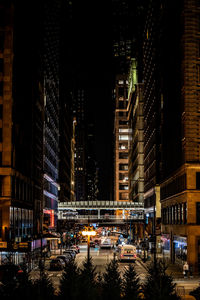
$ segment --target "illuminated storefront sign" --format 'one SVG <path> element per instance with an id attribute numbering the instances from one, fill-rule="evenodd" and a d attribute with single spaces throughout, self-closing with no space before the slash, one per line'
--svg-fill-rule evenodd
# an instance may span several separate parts
<path id="1" fill-rule="evenodd" d="M 54 215 L 54 210 L 48 209 L 49 210 L 45 209 L 43 210 L 44 214 L 48 214 L 50 217 L 50 222 L 49 227 L 54 227 L 55 226 Z"/>

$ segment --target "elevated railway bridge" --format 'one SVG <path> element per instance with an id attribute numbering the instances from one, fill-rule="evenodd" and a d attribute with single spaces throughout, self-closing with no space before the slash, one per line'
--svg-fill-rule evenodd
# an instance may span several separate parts
<path id="1" fill-rule="evenodd" d="M 129 202 L 128 201 L 124 202 L 104 200 L 98 200 L 96 201 L 79 201 L 63 202 L 59 203 L 58 208 L 58 220 L 65 222 L 73 222 L 81 224 L 94 223 L 98 223 L 102 225 L 120 225 L 128 223 L 139 223 L 144 224 L 144 210 L 143 203 Z"/>

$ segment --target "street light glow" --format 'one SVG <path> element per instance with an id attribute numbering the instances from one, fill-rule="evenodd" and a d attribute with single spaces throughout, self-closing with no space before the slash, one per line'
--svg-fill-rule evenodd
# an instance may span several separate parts
<path id="1" fill-rule="evenodd" d="M 90 236 L 95 236 L 96 234 L 96 232 L 94 231 L 82 231 L 82 235 L 87 236 L 85 235 Z"/>

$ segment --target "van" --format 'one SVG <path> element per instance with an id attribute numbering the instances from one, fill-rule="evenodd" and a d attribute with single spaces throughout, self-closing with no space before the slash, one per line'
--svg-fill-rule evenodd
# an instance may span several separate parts
<path id="1" fill-rule="evenodd" d="M 118 257 L 119 261 L 135 261 L 137 257 L 136 251 L 136 247 L 132 245 L 123 245 L 119 248 L 118 249 Z"/>

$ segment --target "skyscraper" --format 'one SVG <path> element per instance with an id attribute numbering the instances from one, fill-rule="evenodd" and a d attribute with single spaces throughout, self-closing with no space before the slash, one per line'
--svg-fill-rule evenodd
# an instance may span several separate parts
<path id="1" fill-rule="evenodd" d="M 75 109 L 74 111 L 76 118 L 75 141 L 75 190 L 76 200 L 78 201 L 82 200 L 83 201 L 87 199 L 87 195 L 86 192 L 87 188 L 86 169 L 86 150 L 87 152 L 86 143 L 87 136 L 86 125 L 87 127 L 86 118 L 86 107 L 87 95 L 85 90 L 83 89 L 78 89 L 75 91 L 74 100 Z"/>
<path id="2" fill-rule="evenodd" d="M 199 11 L 200 7 L 198 1 L 187 0 L 179 2 L 174 6 L 166 1 L 163 6 L 163 11 L 164 21 L 170 19 L 169 23 L 164 22 L 163 44 L 164 52 L 163 69 L 165 72 L 163 78 L 163 168 L 163 173 L 161 187 L 162 227 L 164 245 L 164 249 L 169 252 L 172 261 L 177 263 L 183 260 L 187 261 L 194 271 L 199 272 L 200 268 L 200 255 L 199 248 L 200 242 L 199 238 L 200 234 L 199 223 L 200 225 L 199 192 L 200 187 L 199 182 L 200 167 L 199 142 L 199 112 L 200 94 L 199 59 L 200 55 L 199 48 L 199 35 L 200 31 L 199 22 Z M 171 73 L 170 78 L 165 75 Z"/>
<path id="3" fill-rule="evenodd" d="M 41 57 L 40 12 L 40 7 L 37 7 L 38 15 L 38 22 L 36 22 L 29 16 L 22 13 L 23 3 L 13 3 L 13 1 L 3 1 L 0 5 L 0 87 L 1 130 L 0 175 L 1 179 L 0 230 L 1 239 L 7 242 L 5 251 L 21 251 L 14 244 L 21 241 L 28 241 L 33 236 L 37 237 L 41 230 L 41 210 L 43 198 L 43 130 L 44 110 L 43 75 L 41 65 Z M 30 1 L 30 6 L 34 14 L 36 8 L 34 4 Z M 27 24 L 24 28 L 22 20 Z M 22 51 L 22 49 L 27 49 L 27 51 Z"/>
<path id="4" fill-rule="evenodd" d="M 116 78 L 116 82 L 115 97 L 116 101 L 115 116 L 115 125 L 114 129 L 115 145 L 115 152 L 114 183 L 114 200 L 117 201 L 129 200 L 128 179 L 128 147 L 129 131 L 127 115 L 128 96 L 127 91 L 128 93 L 128 81 L 126 75 L 118 75 Z"/>
<path id="5" fill-rule="evenodd" d="M 61 7 L 60 0 L 54 0 L 50 1 L 44 1 L 43 5 L 44 27 L 43 67 L 44 81 L 44 100 L 45 110 L 44 133 L 44 200 L 43 204 L 44 222 L 48 228 L 55 229 L 57 217 L 58 198 L 59 164 L 59 91 L 59 56 L 60 50 L 59 46 L 60 36 L 60 28 L 59 24 Z"/>

